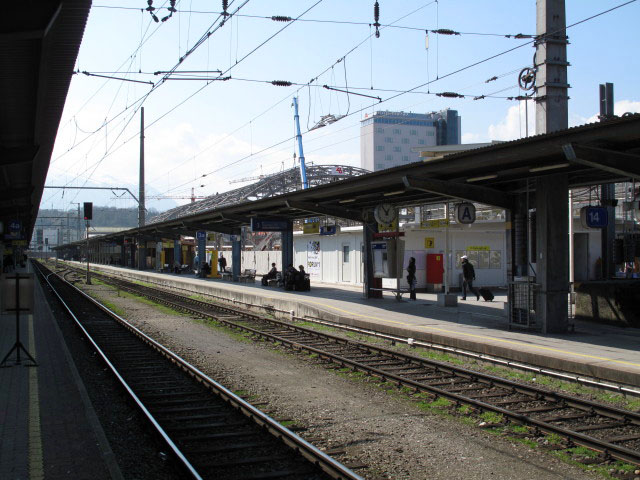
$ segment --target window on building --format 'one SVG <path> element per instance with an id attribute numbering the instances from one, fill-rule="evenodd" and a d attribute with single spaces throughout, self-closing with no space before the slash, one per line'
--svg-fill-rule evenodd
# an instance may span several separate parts
<path id="1" fill-rule="evenodd" d="M 385 137 L 385 143 L 393 143 L 393 138 L 391 137 Z"/>
<path id="2" fill-rule="evenodd" d="M 393 146 L 393 151 L 396 152 L 401 152 L 401 147 L 397 146 L 395 146 L 394 148 Z"/>
<path id="3" fill-rule="evenodd" d="M 386 148 L 382 145 L 378 145 L 377 147 L 376 145 L 376 151 L 384 151 L 385 149 Z"/>
<path id="4" fill-rule="evenodd" d="M 409 144 L 410 142 L 408 138 L 402 138 L 401 142 L 403 143 L 401 144 Z"/>
<path id="5" fill-rule="evenodd" d="M 384 128 L 382 127 L 377 127 L 376 129 L 376 133 L 384 133 Z"/>
<path id="6" fill-rule="evenodd" d="M 376 163 L 375 165 L 375 169 L 378 170 L 385 169 L 384 164 L 380 163 Z"/>
<path id="7" fill-rule="evenodd" d="M 412 129 L 411 131 L 410 129 L 410 135 L 417 135 L 417 130 Z"/>
<path id="8" fill-rule="evenodd" d="M 427 136 L 435 136 L 435 133 L 432 131 L 428 131 L 427 134 Z"/>
<path id="9" fill-rule="evenodd" d="M 402 161 L 405 162 L 409 162 L 409 157 L 408 155 L 404 155 L 403 157 L 402 155 Z"/>
<path id="10" fill-rule="evenodd" d="M 393 130 L 393 134 L 399 135 L 401 133 L 400 129 L 396 129 L 398 128 L 394 129 Z"/>
<path id="11" fill-rule="evenodd" d="M 419 145 L 425 145 L 425 140 L 423 139 L 419 139 L 418 142 Z"/>
<path id="12" fill-rule="evenodd" d="M 393 155 L 389 154 L 385 155 L 385 161 L 390 162 L 388 161 L 393 161 Z"/>
<path id="13" fill-rule="evenodd" d="M 349 263 L 349 261 L 350 247 L 347 245 L 343 245 L 343 263 Z"/>

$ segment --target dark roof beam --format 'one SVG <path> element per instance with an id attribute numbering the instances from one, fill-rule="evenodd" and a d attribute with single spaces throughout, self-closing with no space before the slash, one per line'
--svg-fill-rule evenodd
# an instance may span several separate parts
<path id="1" fill-rule="evenodd" d="M 497 190 L 477 185 L 471 185 L 431 178 L 423 178 L 404 176 L 403 181 L 407 188 L 413 189 L 459 199 L 498 207 L 508 209 L 512 209 L 513 205 L 512 199 L 509 195 Z"/>
<path id="2" fill-rule="evenodd" d="M 305 202 L 288 200 L 286 203 L 289 208 L 305 211 L 313 214 L 317 214 L 329 216 L 336 218 L 342 218 L 359 222 L 362 222 L 362 214 L 355 210 L 351 210 L 344 208 L 333 208 Z"/>
<path id="3" fill-rule="evenodd" d="M 574 143 L 562 145 L 562 149 L 567 160 L 572 163 L 586 166 L 625 177 L 640 179 L 640 155 L 631 154 L 607 149 L 586 146 Z"/>

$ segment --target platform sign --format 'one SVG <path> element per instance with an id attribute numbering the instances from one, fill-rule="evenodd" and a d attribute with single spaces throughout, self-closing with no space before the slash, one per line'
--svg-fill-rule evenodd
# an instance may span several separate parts
<path id="1" fill-rule="evenodd" d="M 471 224 L 475 222 L 476 218 L 476 209 L 474 204 L 468 202 L 464 202 L 457 205 L 456 210 L 456 216 L 458 223 L 465 224 Z"/>
<path id="2" fill-rule="evenodd" d="M 339 230 L 339 226 L 335 225 L 329 225 L 325 226 L 321 226 L 320 229 L 320 235 L 335 235 Z"/>
<path id="3" fill-rule="evenodd" d="M 202 240 L 207 238 L 207 234 L 206 231 L 197 231 L 196 236 L 196 237 L 198 240 Z"/>
<path id="4" fill-rule="evenodd" d="M 586 206 L 581 209 L 581 222 L 584 228 L 605 228 L 608 224 L 608 213 L 605 207 L 590 206 Z"/>
<path id="5" fill-rule="evenodd" d="M 256 217 L 251 219 L 251 231 L 254 232 L 284 231 L 286 231 L 290 228 L 290 224 L 287 219 L 279 218 L 264 218 Z"/>

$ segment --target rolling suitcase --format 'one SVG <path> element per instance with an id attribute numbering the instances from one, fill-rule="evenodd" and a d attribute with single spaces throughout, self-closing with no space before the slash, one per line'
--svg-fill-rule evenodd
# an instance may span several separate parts
<path id="1" fill-rule="evenodd" d="M 494 298 L 494 296 L 490 290 L 486 288 L 479 288 L 479 292 L 485 301 L 492 301 Z"/>

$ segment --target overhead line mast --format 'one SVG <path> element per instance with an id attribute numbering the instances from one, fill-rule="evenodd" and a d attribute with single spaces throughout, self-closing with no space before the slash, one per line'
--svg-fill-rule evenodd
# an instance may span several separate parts
<path id="1" fill-rule="evenodd" d="M 302 138 L 299 120 L 298 108 L 297 97 L 293 97 L 294 114 L 294 118 L 296 126 L 296 137 L 298 144 L 299 152 L 300 168 L 302 187 L 304 189 L 310 188 L 309 187 L 306 175 L 305 159 L 303 151 Z"/>

